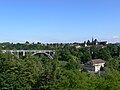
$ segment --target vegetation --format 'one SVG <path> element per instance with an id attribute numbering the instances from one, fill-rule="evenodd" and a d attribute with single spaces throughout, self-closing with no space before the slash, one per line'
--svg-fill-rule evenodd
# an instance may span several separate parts
<path id="1" fill-rule="evenodd" d="M 120 63 L 119 50 L 120 46 L 111 44 L 107 45 L 103 48 L 98 47 L 95 45 L 90 46 L 92 47 L 86 47 L 76 48 L 76 45 L 80 45 L 78 43 L 70 44 L 49 44 L 45 45 L 40 43 L 34 44 L 29 44 L 29 42 L 24 43 L 26 44 L 19 44 L 21 43 L 16 44 L 10 43 L 2 43 L 0 44 L 1 50 L 6 49 L 12 49 L 16 50 L 19 49 L 25 49 L 25 50 L 29 49 L 33 50 L 38 49 L 36 50 L 45 49 L 56 50 L 56 54 L 54 55 L 54 59 L 52 60 L 47 57 L 43 55 L 39 56 L 34 56 L 28 55 L 25 57 L 23 57 L 17 58 L 16 54 L 12 55 L 8 52 L 9 53 L 4 53 L 0 52 L 0 89 L 17 90 L 17 89 L 24 90 L 119 90 L 120 88 Z M 83 64 L 92 59 L 96 59 L 99 58 L 106 60 L 106 70 L 100 75 L 97 73 L 89 73 L 85 70 L 82 70 L 82 64 Z M 90 44 L 90 41 L 86 42 Z"/>

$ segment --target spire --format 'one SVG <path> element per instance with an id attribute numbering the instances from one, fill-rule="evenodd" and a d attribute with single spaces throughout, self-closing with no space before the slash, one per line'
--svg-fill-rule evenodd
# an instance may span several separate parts
<path id="1" fill-rule="evenodd" d="M 92 43 L 94 39 L 93 38 L 92 36 Z"/>
<path id="2" fill-rule="evenodd" d="M 94 38 L 92 36 L 92 46 L 94 42 Z"/>

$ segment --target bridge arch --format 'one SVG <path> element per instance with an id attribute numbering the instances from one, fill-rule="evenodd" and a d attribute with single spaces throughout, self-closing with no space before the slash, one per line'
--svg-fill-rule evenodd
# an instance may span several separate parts
<path id="1" fill-rule="evenodd" d="M 46 52 L 42 53 L 40 52 L 36 52 L 31 55 L 33 56 L 39 54 L 46 54 L 44 55 L 48 56 L 48 58 L 52 59 L 54 58 L 50 55 L 51 54 Z"/>

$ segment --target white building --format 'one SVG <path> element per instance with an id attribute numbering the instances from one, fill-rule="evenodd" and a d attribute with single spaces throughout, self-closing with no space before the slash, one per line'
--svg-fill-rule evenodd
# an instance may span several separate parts
<path id="1" fill-rule="evenodd" d="M 89 71 L 99 72 L 102 67 L 103 69 L 105 62 L 105 61 L 101 59 L 93 59 L 95 60 L 88 61 L 85 65 L 85 69 L 87 69 Z"/>
<path id="2" fill-rule="evenodd" d="M 81 46 L 79 45 L 74 47 L 76 47 L 76 49 L 81 48 Z"/>

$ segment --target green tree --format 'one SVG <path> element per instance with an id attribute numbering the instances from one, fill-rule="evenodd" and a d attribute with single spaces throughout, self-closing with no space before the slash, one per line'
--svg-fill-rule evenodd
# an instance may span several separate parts
<path id="1" fill-rule="evenodd" d="M 98 59 L 99 57 L 99 48 L 95 47 L 97 46 L 92 46 L 91 49 L 91 55 L 93 59 Z"/>
<path id="2" fill-rule="evenodd" d="M 99 58 L 100 58 L 104 60 L 108 60 L 112 57 L 111 56 L 109 49 L 105 48 L 103 48 L 99 50 Z"/>
<path id="3" fill-rule="evenodd" d="M 16 59 L 10 54 L 8 52 L 7 54 L 3 54 L 0 58 L 0 63 L 1 67 L 0 72 L 0 89 L 7 89 L 12 90 L 10 89 L 14 90 L 18 89 L 27 90 L 25 89 L 30 90 L 32 86 L 33 85 L 34 85 L 38 78 L 41 74 L 41 70 L 42 71 L 40 63 L 39 63 L 36 61 L 32 59 L 28 59 L 28 57 L 26 60 Z"/>
<path id="4" fill-rule="evenodd" d="M 80 51 L 82 54 L 81 58 L 81 62 L 85 63 L 90 60 L 92 59 L 91 55 L 87 48 L 81 48 Z"/>

